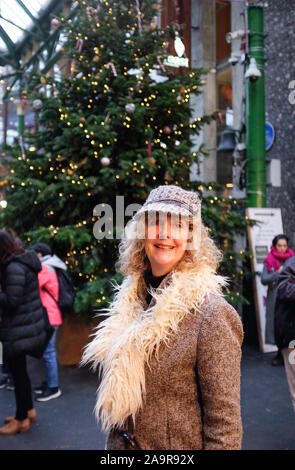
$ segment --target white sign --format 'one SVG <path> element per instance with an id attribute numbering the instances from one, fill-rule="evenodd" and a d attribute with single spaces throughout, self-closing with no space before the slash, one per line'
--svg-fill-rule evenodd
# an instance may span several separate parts
<path id="1" fill-rule="evenodd" d="M 185 46 L 183 42 L 179 36 L 176 32 L 176 37 L 174 43 L 174 47 L 177 54 L 177 56 L 169 55 L 167 57 L 164 61 L 164 65 L 175 67 L 189 67 L 189 59 L 183 56 L 185 53 Z"/>
<path id="2" fill-rule="evenodd" d="M 284 233 L 281 214 L 281 209 L 261 208 L 247 208 L 247 215 L 248 217 L 257 221 L 256 225 L 252 227 L 248 227 L 248 232 L 250 248 L 253 256 L 251 262 L 252 272 L 262 272 L 264 267 L 263 262 L 270 250 L 273 238 L 277 235 Z M 254 293 L 258 334 L 261 352 L 270 352 L 277 351 L 277 346 L 265 343 L 266 306 L 267 286 L 262 285 L 260 276 L 256 275 L 254 281 Z"/>

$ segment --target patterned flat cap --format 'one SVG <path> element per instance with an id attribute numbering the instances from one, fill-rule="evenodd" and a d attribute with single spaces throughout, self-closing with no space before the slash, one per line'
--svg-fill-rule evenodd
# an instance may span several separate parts
<path id="1" fill-rule="evenodd" d="M 151 191 L 147 199 L 141 209 L 136 213 L 136 217 L 141 214 L 147 211 L 152 212 L 161 212 L 177 214 L 181 214 L 185 216 L 195 216 L 200 214 L 201 202 L 198 196 L 195 192 L 182 189 L 181 187 L 174 185 L 164 185 L 156 188 Z"/>

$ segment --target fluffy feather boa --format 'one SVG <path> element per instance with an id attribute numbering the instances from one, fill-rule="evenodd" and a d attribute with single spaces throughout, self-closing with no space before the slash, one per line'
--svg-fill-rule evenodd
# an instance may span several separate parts
<path id="1" fill-rule="evenodd" d="M 97 401 L 95 407 L 95 414 L 97 419 L 101 419 L 102 427 L 106 431 L 114 427 L 122 427 L 127 418 L 131 415 L 134 421 L 136 414 L 141 407 L 145 392 L 145 375 L 144 368 L 154 354 L 158 357 L 159 348 L 162 343 L 167 344 L 170 336 L 177 331 L 178 325 L 185 316 L 193 311 L 199 310 L 202 304 L 210 294 L 222 295 L 221 288 L 227 283 L 224 278 L 215 274 L 208 266 L 183 272 L 172 271 L 166 276 L 157 290 L 153 290 L 153 296 L 156 302 L 146 310 L 138 289 L 143 282 L 143 273 L 127 276 L 121 285 L 116 287 L 114 299 L 107 311 L 109 317 L 99 324 L 92 340 L 85 348 L 81 362 L 82 366 L 91 362 L 95 370 L 100 365 L 101 381 L 97 393 Z"/>

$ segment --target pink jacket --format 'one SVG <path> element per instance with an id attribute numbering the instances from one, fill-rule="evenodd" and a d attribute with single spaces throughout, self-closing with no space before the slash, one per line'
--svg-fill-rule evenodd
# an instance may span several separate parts
<path id="1" fill-rule="evenodd" d="M 43 305 L 47 310 L 50 324 L 53 326 L 57 326 L 62 324 L 62 318 L 60 310 L 57 304 L 54 299 L 59 300 L 58 299 L 59 295 L 59 287 L 58 280 L 56 272 L 50 271 L 46 265 L 42 263 L 42 270 L 38 274 L 41 301 Z M 45 287 L 50 293 L 49 295 L 42 287 Z M 50 295 L 51 294 L 55 298 L 53 299 Z"/>

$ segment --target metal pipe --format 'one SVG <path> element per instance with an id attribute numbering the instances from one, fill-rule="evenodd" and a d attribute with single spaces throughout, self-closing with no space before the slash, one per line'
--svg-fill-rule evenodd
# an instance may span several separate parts
<path id="1" fill-rule="evenodd" d="M 264 60 L 263 10 L 263 6 L 248 6 L 248 16 L 249 44 L 249 58 L 255 58 L 257 66 L 261 73 L 261 77 L 254 81 L 248 78 L 246 88 L 246 112 L 247 156 L 247 203 L 248 207 L 266 207 L 266 164 L 265 133 L 265 101 L 264 78 Z"/>

